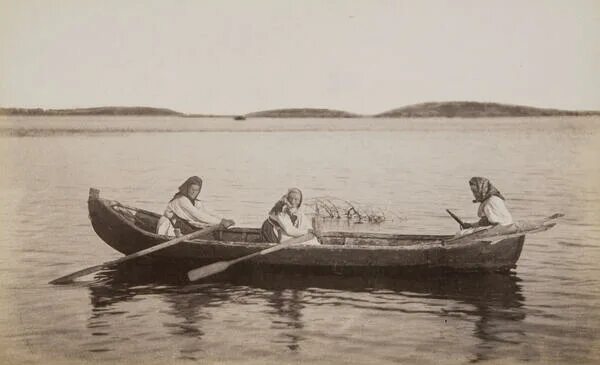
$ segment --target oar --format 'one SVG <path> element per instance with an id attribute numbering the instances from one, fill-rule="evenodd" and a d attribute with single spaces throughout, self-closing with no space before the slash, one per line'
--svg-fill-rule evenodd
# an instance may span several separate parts
<path id="1" fill-rule="evenodd" d="M 226 270 L 231 266 L 239 262 L 247 260 L 260 255 L 264 255 L 275 252 L 293 245 L 305 242 L 315 237 L 314 233 L 307 233 L 305 235 L 290 239 L 272 247 L 260 251 L 228 261 L 221 261 L 197 268 L 188 272 L 188 277 L 190 281 L 195 281 L 221 272 Z"/>
<path id="2" fill-rule="evenodd" d="M 461 219 L 448 209 L 446 209 L 446 212 L 459 224 L 461 229 L 463 229 L 465 228 L 464 223 Z"/>
<path id="3" fill-rule="evenodd" d="M 548 217 L 532 221 L 516 222 L 511 225 L 502 227 L 497 225 L 486 226 L 477 228 L 473 231 L 463 235 L 459 234 L 451 238 L 444 241 L 444 243 L 453 243 L 459 241 L 467 240 L 470 242 L 491 241 L 499 237 L 502 239 L 516 237 L 528 234 L 542 232 L 551 228 L 557 224 L 551 221 L 565 216 L 561 213 L 557 213 Z M 511 226 L 517 231 L 503 231 L 497 232 L 498 229 L 510 229 Z"/>
<path id="4" fill-rule="evenodd" d="M 492 245 L 498 242 L 509 238 L 513 238 L 522 236 L 526 234 L 531 234 L 543 232 L 548 230 L 554 227 L 558 223 L 548 223 L 536 228 L 512 233 L 498 234 L 474 239 L 474 241 L 485 242 L 489 241 Z"/>
<path id="5" fill-rule="evenodd" d="M 65 284 L 73 281 L 73 279 L 93 273 L 105 268 L 139 257 L 170 247 L 184 241 L 193 239 L 197 237 L 219 229 L 220 228 L 228 228 L 228 226 L 217 224 L 206 228 L 168 241 L 148 248 L 112 261 L 108 261 L 98 265 L 86 268 L 50 281 L 49 284 Z"/>

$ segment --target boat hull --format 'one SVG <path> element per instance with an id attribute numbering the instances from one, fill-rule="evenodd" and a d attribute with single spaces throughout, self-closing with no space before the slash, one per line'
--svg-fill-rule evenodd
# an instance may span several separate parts
<path id="1" fill-rule="evenodd" d="M 493 243 L 483 242 L 449 245 L 443 242 L 451 236 L 421 235 L 392 235 L 368 233 L 329 232 L 322 235 L 322 245 L 310 246 L 296 245 L 267 255 L 259 255 L 240 267 L 274 267 L 292 269 L 342 272 L 346 271 L 379 270 L 389 271 L 404 270 L 433 270 L 472 271 L 476 270 L 505 271 L 515 267 L 524 243 L 525 236 L 514 237 Z M 119 252 L 127 255 L 167 241 L 169 237 L 152 233 L 153 224 L 158 218 L 158 214 L 123 206 L 118 202 L 99 198 L 98 193 L 91 194 L 88 201 L 89 215 L 93 229 L 103 241 Z M 234 228 L 226 231 L 220 231 L 155 252 L 151 256 L 156 259 L 191 261 L 199 265 L 218 261 L 234 259 L 273 246 L 272 243 L 261 242 L 259 229 Z M 136 220 L 124 219 L 124 211 L 135 212 Z"/>

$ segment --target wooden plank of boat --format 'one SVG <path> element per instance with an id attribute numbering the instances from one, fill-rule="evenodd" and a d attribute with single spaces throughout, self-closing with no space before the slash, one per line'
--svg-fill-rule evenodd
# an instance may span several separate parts
<path id="1" fill-rule="evenodd" d="M 269 254 L 290 246 L 308 241 L 315 237 L 312 233 L 308 233 L 302 236 L 293 238 L 269 248 L 244 256 L 231 260 L 225 261 L 221 261 L 197 268 L 188 272 L 188 278 L 190 281 L 194 281 L 211 276 L 224 271 L 234 264 L 250 259 L 259 255 L 264 255 Z"/>

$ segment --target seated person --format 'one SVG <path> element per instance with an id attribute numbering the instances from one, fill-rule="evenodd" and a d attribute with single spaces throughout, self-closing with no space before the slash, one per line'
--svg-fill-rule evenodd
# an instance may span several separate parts
<path id="1" fill-rule="evenodd" d="M 302 192 L 296 188 L 292 188 L 276 203 L 270 211 L 268 217 L 263 224 L 261 230 L 262 237 L 265 242 L 278 243 L 282 243 L 289 239 L 302 236 L 308 233 L 312 233 L 313 230 L 308 218 L 304 214 L 302 208 Z M 314 238 L 303 244 L 319 244 L 318 239 Z"/>
<path id="2" fill-rule="evenodd" d="M 475 223 L 464 223 L 463 228 L 473 228 L 497 225 L 508 225 L 513 223 L 513 220 L 504 203 L 505 199 L 502 195 L 492 184 L 489 180 L 483 177 L 472 177 L 469 182 L 471 190 L 475 198 L 474 203 L 480 203 L 477 214 L 481 219 Z"/>
<path id="3" fill-rule="evenodd" d="M 196 176 L 192 176 L 185 181 L 179 188 L 179 190 L 168 203 L 163 215 L 159 220 L 157 226 L 157 233 L 162 235 L 175 236 L 175 229 L 179 228 L 184 235 L 203 228 L 209 225 L 213 225 L 220 224 L 225 227 L 235 224 L 233 220 L 218 217 L 206 210 L 201 202 L 197 199 L 202 187 L 202 180 Z"/>

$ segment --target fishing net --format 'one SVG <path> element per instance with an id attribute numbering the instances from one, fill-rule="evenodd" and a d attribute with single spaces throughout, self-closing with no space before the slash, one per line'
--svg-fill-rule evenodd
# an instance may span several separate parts
<path id="1" fill-rule="evenodd" d="M 307 200 L 304 204 L 307 209 L 307 213 L 319 218 L 327 220 L 344 220 L 349 222 L 358 224 L 363 223 L 379 223 L 405 220 L 394 212 L 389 209 L 366 204 L 335 197 L 325 197 L 317 197 Z"/>

